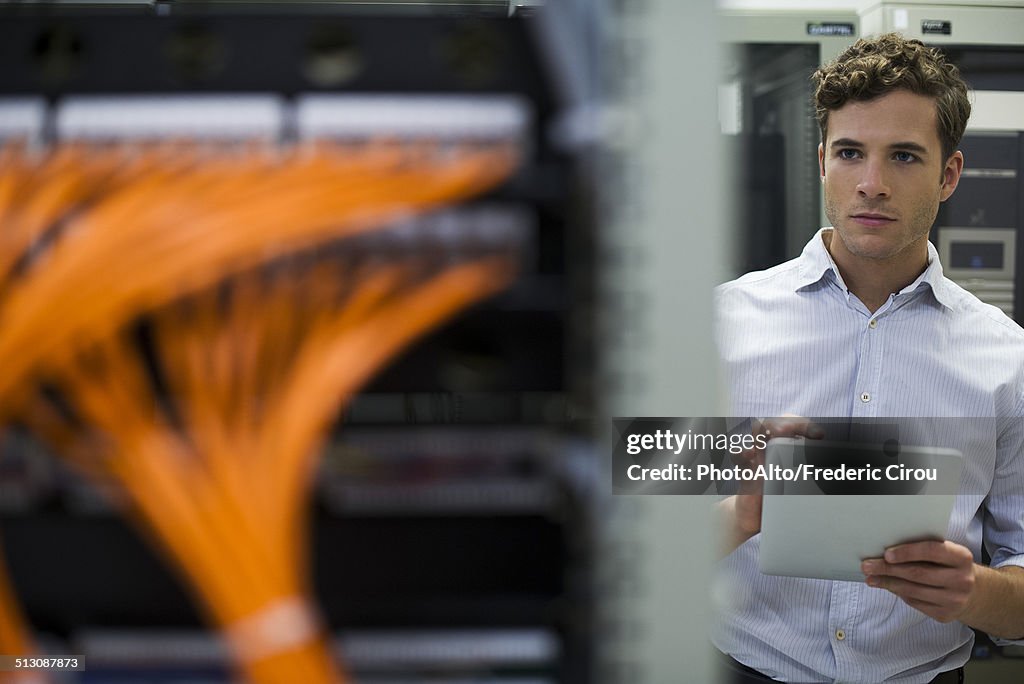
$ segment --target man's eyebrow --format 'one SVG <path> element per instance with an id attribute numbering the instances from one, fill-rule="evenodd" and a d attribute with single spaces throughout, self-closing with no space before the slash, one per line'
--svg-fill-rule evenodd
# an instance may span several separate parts
<path id="1" fill-rule="evenodd" d="M 910 141 L 899 142 L 889 145 L 890 149 L 915 152 L 921 155 L 926 155 L 928 152 L 927 148 L 917 143 Z"/>
<path id="2" fill-rule="evenodd" d="M 834 148 L 843 147 L 843 148 L 854 147 L 858 148 L 863 147 L 863 143 L 853 139 L 847 138 L 842 138 L 834 140 L 830 145 L 830 148 Z"/>
<path id="3" fill-rule="evenodd" d="M 917 153 L 923 156 L 928 154 L 928 149 L 920 144 L 912 141 L 901 141 L 889 145 L 888 148 L 892 150 L 903 150 Z M 849 138 L 841 138 L 833 141 L 829 144 L 831 149 L 842 148 L 863 148 L 865 143 Z"/>

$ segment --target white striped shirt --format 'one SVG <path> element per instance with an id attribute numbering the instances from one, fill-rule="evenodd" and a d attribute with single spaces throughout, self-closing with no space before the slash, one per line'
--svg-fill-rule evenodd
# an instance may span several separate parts
<path id="1" fill-rule="evenodd" d="M 964 479 L 949 528 L 948 538 L 969 548 L 980 562 L 983 535 L 993 566 L 1024 563 L 1024 331 L 1001 311 L 984 303 L 944 277 L 934 247 L 929 243 L 929 265 L 921 276 L 872 313 L 846 287 L 822 240 L 824 229 L 814 236 L 797 259 L 722 285 L 716 290 L 719 346 L 727 375 L 734 416 L 777 416 L 785 413 L 824 417 L 972 417 L 996 419 L 951 421 L 947 445 L 959 448 L 966 454 Z M 973 643 L 973 632 L 960 622 L 942 624 L 909 607 L 891 593 L 859 583 L 767 576 L 758 571 L 758 534 L 722 561 L 721 570 L 731 595 L 712 641 L 739 661 L 781 681 L 872 683 L 886 681 L 918 683 L 966 663 Z"/>

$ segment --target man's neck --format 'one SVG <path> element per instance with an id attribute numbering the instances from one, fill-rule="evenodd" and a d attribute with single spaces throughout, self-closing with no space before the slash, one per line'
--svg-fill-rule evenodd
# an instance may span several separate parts
<path id="1" fill-rule="evenodd" d="M 888 259 L 874 259 L 857 256 L 847 251 L 834 231 L 826 231 L 822 236 L 825 245 L 837 266 L 848 289 L 873 313 L 883 306 L 892 294 L 897 293 L 910 284 L 927 268 L 928 262 L 927 241 L 913 245 L 900 254 Z M 908 257 L 911 251 L 915 252 L 912 259 Z M 837 244 L 833 246 L 833 239 Z"/>

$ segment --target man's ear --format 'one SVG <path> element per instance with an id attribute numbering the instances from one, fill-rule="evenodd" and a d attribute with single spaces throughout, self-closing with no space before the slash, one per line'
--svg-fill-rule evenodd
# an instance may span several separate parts
<path id="1" fill-rule="evenodd" d="M 822 183 L 824 180 L 825 175 L 824 162 L 824 148 L 823 143 L 819 143 L 818 150 L 819 172 Z"/>
<path id="2" fill-rule="evenodd" d="M 942 181 L 940 196 L 940 201 L 946 201 L 954 192 L 958 184 L 962 172 L 964 160 L 962 152 L 958 150 L 951 155 L 947 161 L 943 170 Z"/>

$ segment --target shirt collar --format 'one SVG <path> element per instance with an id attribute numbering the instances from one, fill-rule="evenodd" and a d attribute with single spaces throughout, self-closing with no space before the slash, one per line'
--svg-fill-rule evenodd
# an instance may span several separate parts
<path id="1" fill-rule="evenodd" d="M 844 291 L 848 290 L 837 267 L 825 246 L 823 239 L 826 233 L 831 233 L 833 229 L 829 227 L 820 229 L 805 246 L 799 258 L 800 266 L 797 272 L 796 290 L 800 290 L 829 278 L 838 284 Z M 952 308 L 953 298 L 948 283 L 944 277 L 937 250 L 929 240 L 928 245 L 928 265 L 923 273 L 909 285 L 901 290 L 900 295 L 912 292 L 926 284 L 931 290 L 937 301 L 946 308 Z"/>

